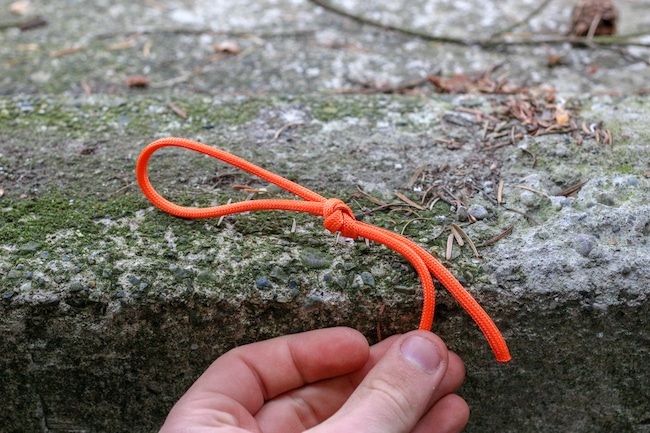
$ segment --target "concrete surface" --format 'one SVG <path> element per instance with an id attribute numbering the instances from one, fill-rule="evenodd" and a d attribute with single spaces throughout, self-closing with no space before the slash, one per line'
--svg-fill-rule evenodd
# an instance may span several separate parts
<path id="1" fill-rule="evenodd" d="M 467 378 L 461 392 L 473 409 L 467 432 L 650 431 L 648 288 L 650 185 L 646 35 L 631 39 L 635 45 L 586 47 L 563 44 L 469 44 L 436 42 L 358 22 L 327 11 L 308 1 L 239 2 L 35 2 L 24 16 L 11 15 L 8 1 L 0 2 L 0 62 L 0 216 L 0 368 L 3 373 L 0 432 L 155 431 L 175 400 L 216 356 L 234 346 L 282 334 L 333 325 L 354 326 L 372 340 L 416 327 L 420 311 L 420 285 L 404 260 L 375 244 L 336 242 L 315 217 L 276 212 L 240 215 L 217 221 L 182 221 L 153 209 L 134 184 L 133 169 L 140 148 L 158 137 L 178 135 L 220 146 L 321 193 L 345 199 L 364 220 L 403 233 L 443 258 L 451 222 L 458 222 L 478 245 L 513 227 L 512 233 L 480 249 L 481 258 L 456 245 L 445 264 L 462 280 L 503 331 L 515 358 L 509 365 L 497 365 L 477 327 L 444 290 L 439 290 L 434 330 L 466 360 Z M 486 3 L 480 10 L 469 2 L 382 3 L 373 12 L 354 0 L 335 4 L 376 21 L 458 39 L 525 38 L 530 31 L 547 38 L 565 33 L 570 8 L 556 1 L 518 27 L 507 30 L 535 9 L 533 2 Z M 262 182 L 186 152 L 166 151 L 152 161 L 152 179 L 168 197 L 185 204 L 208 205 L 247 197 L 232 185 L 265 186 Z M 361 94 L 373 86 L 398 86 L 430 75 L 476 74 L 500 64 L 488 81 L 530 89 L 513 96 L 491 94 L 481 82 L 483 94 L 440 95 L 429 81 L 408 89 L 408 95 Z M 514 100 L 538 103 L 540 119 L 553 120 L 555 103 L 564 103 L 577 130 L 569 133 L 519 137 L 526 128 L 507 110 Z M 621 2 L 621 34 L 643 33 L 649 24 L 648 2 Z M 396 191 L 432 206 L 419 210 L 401 205 L 378 211 L 365 194 L 388 203 L 399 202 Z M 11 25 L 41 14 L 48 25 L 23 31 Z M 455 196 L 479 218 L 477 222 L 457 221 L 463 211 L 451 206 Z M 233 56 L 216 51 L 213 44 L 235 42 L 243 51 Z M 515 143 L 485 130 L 505 121 Z M 144 74 L 151 82 L 147 88 L 128 88 L 126 78 Z M 560 66 L 548 67 L 549 53 L 564 56 Z M 499 181 L 504 183 L 501 203 L 497 203 Z"/>

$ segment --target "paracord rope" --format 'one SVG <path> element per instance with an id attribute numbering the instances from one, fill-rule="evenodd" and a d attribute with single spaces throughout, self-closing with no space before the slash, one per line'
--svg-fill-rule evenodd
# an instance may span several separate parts
<path id="1" fill-rule="evenodd" d="M 434 285 L 431 274 L 442 283 L 474 320 L 485 336 L 499 362 L 509 362 L 511 358 L 508 348 L 500 332 L 490 317 L 449 271 L 423 248 L 404 237 L 393 232 L 356 220 L 351 209 L 339 199 L 333 198 L 328 199 L 302 186 L 222 150 L 204 144 L 181 138 L 164 138 L 149 144 L 142 152 L 137 162 L 136 169 L 137 180 L 145 196 L 158 208 L 173 215 L 185 218 L 211 218 L 243 212 L 265 210 L 283 210 L 309 213 L 324 217 L 324 225 L 331 233 L 340 232 L 342 236 L 357 240 L 360 237 L 378 242 L 396 251 L 406 258 L 414 267 L 421 281 L 424 295 L 423 309 L 419 329 L 430 330 L 433 322 L 435 303 Z M 303 200 L 269 199 L 246 201 L 205 208 L 199 208 L 179 206 L 161 196 L 152 186 L 147 175 L 147 165 L 152 154 L 159 149 L 171 146 L 185 148 L 208 155 L 255 175 L 284 189 L 302 198 Z"/>

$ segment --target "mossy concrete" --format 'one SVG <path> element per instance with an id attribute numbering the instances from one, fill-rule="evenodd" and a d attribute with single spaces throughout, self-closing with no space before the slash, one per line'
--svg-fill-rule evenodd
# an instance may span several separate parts
<path id="1" fill-rule="evenodd" d="M 176 135 L 199 140 L 233 152 L 325 195 L 343 199 L 366 221 L 405 234 L 442 259 L 449 226 L 458 216 L 441 200 L 421 211 L 404 205 L 376 211 L 367 194 L 385 202 L 397 203 L 396 191 L 418 200 L 432 181 L 466 193 L 465 201 L 487 208 L 488 217 L 463 228 L 478 245 L 514 224 L 514 233 L 481 250 L 478 260 L 467 247 L 454 249 L 453 260 L 443 262 L 460 278 L 502 329 L 514 356 L 510 365 L 496 364 L 485 340 L 469 317 L 445 291 L 439 289 L 434 329 L 466 362 L 467 379 L 461 391 L 473 410 L 468 431 L 648 431 L 650 375 L 648 304 L 650 214 L 648 102 L 642 98 L 581 97 L 572 100 L 581 107 L 579 121 L 600 122 L 615 133 L 614 146 L 587 139 L 580 145 L 566 135 L 530 137 L 516 145 L 485 152 L 477 139 L 482 125 L 443 126 L 440 120 L 468 102 L 466 97 L 370 96 L 233 97 L 227 98 L 188 96 L 174 100 L 189 116 L 183 120 L 166 105 L 167 99 L 152 97 L 24 96 L 0 100 L 0 213 L 2 220 L 0 235 L 0 367 L 5 405 L 0 415 L 4 432 L 43 431 L 155 431 L 176 399 L 218 355 L 235 346 L 288 333 L 342 324 L 361 330 L 371 341 L 417 327 L 422 298 L 417 278 L 405 260 L 381 246 L 339 239 L 325 231 L 315 216 L 279 212 L 250 213 L 217 220 L 186 221 L 159 212 L 141 195 L 134 178 L 135 161 L 142 147 L 158 137 Z M 181 204 L 203 206 L 248 198 L 246 192 L 232 189 L 233 184 L 267 189 L 265 183 L 188 151 L 163 150 L 152 159 L 149 172 L 158 190 Z M 490 112 L 501 98 L 471 96 L 472 106 Z M 556 198 L 557 192 L 584 179 L 589 181 L 576 195 Z M 440 139 L 448 133 L 466 144 L 450 151 Z M 409 186 L 414 171 L 427 163 L 421 186 Z M 505 181 L 502 206 L 493 202 L 497 181 Z M 532 168 L 530 153 L 538 160 Z"/>
<path id="2" fill-rule="evenodd" d="M 25 16 L 12 15 L 8 2 L 0 2 L 0 262 L 0 432 L 154 432 L 173 403 L 214 358 L 233 346 L 292 332 L 337 325 L 355 326 L 372 340 L 415 328 L 421 308 L 420 284 L 406 261 L 376 244 L 351 243 L 326 232 L 317 217 L 279 212 L 254 213 L 204 221 L 179 220 L 154 209 L 140 193 L 133 175 L 139 150 L 156 138 L 178 135 L 224 148 L 321 193 L 344 199 L 363 220 L 406 234 L 437 256 L 468 288 L 504 332 L 514 357 L 510 365 L 497 365 L 477 327 L 442 287 L 438 292 L 434 330 L 466 361 L 467 379 L 460 392 L 473 410 L 467 432 L 650 432 L 649 312 L 650 155 L 649 100 L 649 80 L 647 34 L 650 2 L 619 2 L 621 34 L 638 34 L 628 45 L 519 44 L 469 45 L 436 42 L 348 19 L 305 0 L 182 1 L 32 0 Z M 472 2 L 424 1 L 331 2 L 358 16 L 443 37 L 487 39 L 496 34 L 511 40 L 565 35 L 572 4 L 552 1 L 534 13 L 539 3 L 521 0 Z M 567 105 L 578 128 L 611 130 L 615 145 L 606 145 L 578 131 L 582 145 L 570 134 L 527 136 L 513 144 L 489 151 L 482 122 L 467 109 L 502 117 L 504 96 L 482 95 L 442 96 L 426 79 L 407 96 L 337 95 L 344 92 L 379 92 L 433 75 L 477 75 L 498 66 L 491 79 L 552 94 Z M 236 184 L 280 193 L 260 181 L 190 152 L 164 149 L 151 160 L 151 180 L 167 197 L 186 205 L 205 206 L 248 197 Z M 443 260 L 451 222 L 459 223 L 478 246 L 511 227 L 513 233 L 479 250 L 481 258 L 455 245 L 450 260 Z M 470 225 L 438 195 L 483 214 Z M 126 77 L 144 74 L 151 82 L 147 88 L 128 88 Z M 46 25 L 23 30 L 10 23 L 28 21 L 39 13 Z M 214 47 L 225 40 L 243 49 L 238 55 L 224 55 Z M 398 200 L 397 191 L 425 206 L 421 211 Z M 585 185 L 566 197 L 559 193 L 586 180 Z M 395 205 L 378 209 L 368 196 Z M 496 199 L 500 180 L 504 182 L 501 204 Z"/>

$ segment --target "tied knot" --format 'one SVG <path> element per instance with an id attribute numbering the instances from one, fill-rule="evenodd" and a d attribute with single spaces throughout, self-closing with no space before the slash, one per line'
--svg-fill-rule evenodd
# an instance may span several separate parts
<path id="1" fill-rule="evenodd" d="M 324 219 L 325 217 L 324 225 L 326 229 L 333 233 L 340 232 L 342 236 L 354 239 L 358 239 L 358 233 L 356 219 L 351 209 L 342 201 L 336 198 L 330 198 L 324 202 L 323 213 Z"/>

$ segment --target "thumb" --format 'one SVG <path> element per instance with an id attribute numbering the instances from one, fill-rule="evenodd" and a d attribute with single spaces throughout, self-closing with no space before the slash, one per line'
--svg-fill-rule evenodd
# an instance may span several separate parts
<path id="1" fill-rule="evenodd" d="M 338 412 L 319 426 L 309 431 L 313 433 L 321 432 L 364 433 L 378 432 L 387 433 L 410 433 L 418 422 L 434 403 L 433 396 L 445 375 L 448 363 L 448 352 L 442 340 L 433 333 L 425 331 L 412 331 L 398 338 L 387 351 L 383 357 L 372 369 Z"/>

